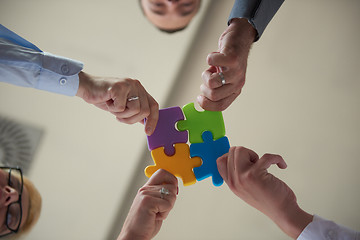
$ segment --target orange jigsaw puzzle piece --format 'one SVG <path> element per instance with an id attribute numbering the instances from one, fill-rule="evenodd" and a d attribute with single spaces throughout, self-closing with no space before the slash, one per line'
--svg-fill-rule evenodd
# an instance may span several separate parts
<path id="1" fill-rule="evenodd" d="M 150 177 L 159 169 L 163 169 L 182 179 L 184 186 L 192 185 L 192 184 L 196 183 L 196 178 L 193 171 L 193 168 L 201 166 L 202 162 L 200 157 L 190 157 L 189 145 L 185 143 L 176 143 L 175 146 L 175 154 L 171 156 L 166 155 L 164 152 L 164 147 L 157 148 L 151 151 L 151 154 L 154 161 L 155 165 L 150 166 L 146 167 L 145 172 L 145 176 Z"/>

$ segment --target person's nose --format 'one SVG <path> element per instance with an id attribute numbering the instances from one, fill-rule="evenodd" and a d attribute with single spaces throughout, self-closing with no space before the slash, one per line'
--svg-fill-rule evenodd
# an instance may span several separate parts
<path id="1" fill-rule="evenodd" d="M 18 192 L 13 188 L 9 186 L 5 186 L 2 190 L 2 193 L 0 202 L 2 206 L 7 206 L 14 202 L 16 202 L 18 200 L 19 196 Z"/>

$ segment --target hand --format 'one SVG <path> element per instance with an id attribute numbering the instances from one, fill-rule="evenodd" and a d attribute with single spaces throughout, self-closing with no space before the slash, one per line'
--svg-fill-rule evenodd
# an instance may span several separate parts
<path id="1" fill-rule="evenodd" d="M 253 207 L 257 209 L 269 217 L 287 234 L 291 237 L 297 238 L 305 227 L 311 222 L 313 217 L 309 214 L 300 209 L 297 203 L 295 194 L 285 183 L 271 174 L 267 170 L 272 164 L 276 164 L 280 169 L 285 169 L 287 165 L 281 156 L 272 154 L 266 154 L 259 159 L 258 155 L 251 150 L 241 147 L 231 147 L 228 153 L 217 159 L 218 171 L 231 190 L 240 198 Z"/>
<path id="2" fill-rule="evenodd" d="M 138 80 L 127 78 L 111 78 L 95 77 L 80 71 L 79 76 L 79 88 L 76 95 L 82 98 L 87 102 L 96 106 L 115 115 L 120 122 L 131 124 L 138 122 L 144 123 L 144 119 L 147 118 L 145 125 L 145 131 L 147 135 L 151 135 L 155 129 L 158 120 L 159 110 L 158 104 L 154 99 L 144 88 Z M 132 97 L 138 97 L 138 100 L 130 101 L 127 100 Z"/>
<path id="3" fill-rule="evenodd" d="M 178 193 L 178 179 L 168 172 L 162 169 L 161 169 L 154 173 L 145 185 L 141 188 L 139 190 L 134 200 L 124 224 L 121 232 L 117 240 L 126 240 L 128 239 L 135 240 L 139 239 L 144 240 L 152 239 L 159 231 L 163 222 L 166 218 L 173 207 Z M 161 194 L 160 190 L 163 188 L 167 189 L 170 192 L 167 194 Z"/>
<path id="4" fill-rule="evenodd" d="M 247 60 L 251 46 L 256 36 L 256 31 L 246 19 L 232 19 L 230 24 L 220 37 L 219 42 L 219 52 L 208 54 L 207 61 L 210 66 L 210 68 L 204 71 L 202 75 L 204 82 L 200 88 L 201 94 L 197 99 L 198 103 L 203 109 L 213 111 L 223 111 L 238 97 L 244 85 L 247 65 Z M 224 86 L 217 70 L 222 71 L 226 83 Z"/>

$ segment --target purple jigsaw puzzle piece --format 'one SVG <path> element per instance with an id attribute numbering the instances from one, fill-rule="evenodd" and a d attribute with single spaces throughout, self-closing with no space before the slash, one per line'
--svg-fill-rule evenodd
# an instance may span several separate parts
<path id="1" fill-rule="evenodd" d="M 208 177 L 212 176 L 212 181 L 215 186 L 220 186 L 223 184 L 223 180 L 221 176 L 218 171 L 217 164 L 216 162 L 217 158 L 223 155 L 229 151 L 230 145 L 227 137 L 223 137 L 214 141 L 212 133 L 210 131 L 206 131 L 202 133 L 203 143 L 197 143 L 191 144 L 190 149 L 190 156 L 193 157 L 197 156 L 202 158 L 202 165 L 193 169 L 196 179 L 200 181 Z"/>
<path id="2" fill-rule="evenodd" d="M 178 107 L 172 107 L 159 110 L 159 119 L 156 127 L 154 132 L 151 136 L 147 136 L 148 147 L 150 151 L 160 147 L 164 147 L 164 151 L 166 155 L 171 156 L 175 153 L 174 144 L 177 143 L 187 143 L 188 139 L 188 135 L 187 131 L 181 131 L 183 132 L 178 131 L 175 127 L 176 122 L 180 120 L 184 120 L 184 116 L 181 108 L 177 106 Z"/>

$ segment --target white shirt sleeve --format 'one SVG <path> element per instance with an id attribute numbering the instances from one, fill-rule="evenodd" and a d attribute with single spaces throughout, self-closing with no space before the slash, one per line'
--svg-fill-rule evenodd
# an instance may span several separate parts
<path id="1" fill-rule="evenodd" d="M 360 240 L 360 233 L 343 226 L 337 224 L 332 221 L 327 220 L 320 217 L 316 215 L 314 215 L 313 221 L 305 228 L 297 239 L 298 240 Z"/>
<path id="2" fill-rule="evenodd" d="M 39 51 L 36 49 L 24 47 L 7 39 L 0 38 L 0 82 L 4 82 L 24 87 L 29 87 L 65 95 L 74 96 L 77 92 L 79 85 L 79 80 L 78 73 L 83 69 L 83 63 L 78 61 L 54 55 L 50 53 Z"/>

